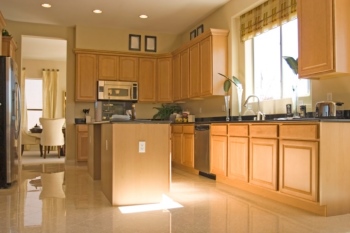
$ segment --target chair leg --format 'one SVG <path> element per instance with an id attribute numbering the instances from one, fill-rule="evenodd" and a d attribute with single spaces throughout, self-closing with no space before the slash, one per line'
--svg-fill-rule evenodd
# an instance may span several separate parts
<path id="1" fill-rule="evenodd" d="M 44 156 L 43 155 L 43 147 L 40 143 L 39 145 L 40 153 L 40 157 Z"/>
<path id="2" fill-rule="evenodd" d="M 46 159 L 46 149 L 47 149 L 45 145 L 44 147 L 44 159 Z"/>
<path id="3" fill-rule="evenodd" d="M 22 144 L 21 147 L 21 155 L 23 155 L 24 148 L 24 144 Z"/>
<path id="4" fill-rule="evenodd" d="M 57 146 L 58 156 L 58 158 L 60 158 L 61 146 Z"/>

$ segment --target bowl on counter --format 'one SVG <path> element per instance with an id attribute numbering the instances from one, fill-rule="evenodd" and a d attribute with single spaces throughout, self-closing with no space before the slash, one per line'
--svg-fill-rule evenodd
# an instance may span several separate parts
<path id="1" fill-rule="evenodd" d="M 30 132 L 33 133 L 41 133 L 42 132 L 42 128 L 39 128 L 41 127 L 36 124 L 33 128 L 30 129 Z"/>

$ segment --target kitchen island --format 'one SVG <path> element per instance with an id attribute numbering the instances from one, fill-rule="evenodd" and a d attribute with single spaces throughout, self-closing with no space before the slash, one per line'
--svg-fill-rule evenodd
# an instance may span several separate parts
<path id="1" fill-rule="evenodd" d="M 169 193 L 170 181 L 170 122 L 164 121 L 126 121 L 122 122 L 110 123 L 101 125 L 101 187 L 103 192 L 112 205 L 119 206 L 152 203 L 159 203 L 162 199 L 162 194 Z"/>

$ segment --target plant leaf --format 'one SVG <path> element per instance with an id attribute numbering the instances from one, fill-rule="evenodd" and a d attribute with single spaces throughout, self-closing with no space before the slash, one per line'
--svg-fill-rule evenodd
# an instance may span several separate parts
<path id="1" fill-rule="evenodd" d="M 223 88 L 226 93 L 230 90 L 231 86 L 231 81 L 227 79 L 228 80 L 225 80 Z"/>
<path id="2" fill-rule="evenodd" d="M 294 73 L 295 74 L 297 75 L 298 73 L 298 59 L 299 58 L 295 59 L 292 57 L 287 56 L 283 56 L 283 57 L 287 63 Z"/>

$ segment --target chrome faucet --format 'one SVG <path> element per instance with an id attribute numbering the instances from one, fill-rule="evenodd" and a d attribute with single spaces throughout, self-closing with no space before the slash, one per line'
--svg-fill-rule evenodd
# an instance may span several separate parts
<path id="1" fill-rule="evenodd" d="M 244 107 L 247 107 L 248 101 L 250 98 L 255 97 L 257 98 L 258 102 L 258 107 L 257 118 L 256 116 L 257 121 L 264 120 L 265 120 L 265 115 L 260 109 L 260 100 L 258 96 L 254 95 L 249 95 L 251 96 L 248 96 L 244 104 Z"/>

